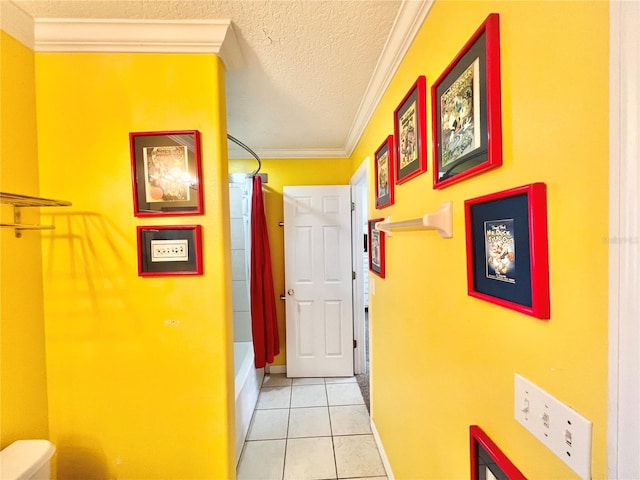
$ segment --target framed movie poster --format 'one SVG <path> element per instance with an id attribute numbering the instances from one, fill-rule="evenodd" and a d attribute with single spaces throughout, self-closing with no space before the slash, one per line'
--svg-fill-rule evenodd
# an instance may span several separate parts
<path id="1" fill-rule="evenodd" d="M 382 218 L 368 220 L 368 238 L 369 266 L 369 270 L 382 278 L 385 278 L 385 234 L 375 228 L 376 223 L 385 220 Z"/>
<path id="2" fill-rule="evenodd" d="M 426 171 L 427 167 L 426 124 L 426 80 L 424 76 L 419 76 L 394 112 L 394 128 L 396 175 L 396 183 L 401 184 Z"/>
<path id="3" fill-rule="evenodd" d="M 465 201 L 465 211 L 468 295 L 542 319 L 550 319 L 548 241 L 546 194 L 546 184 L 534 183 Z"/>
<path id="4" fill-rule="evenodd" d="M 166 215 L 194 215 L 203 213 L 201 167 L 200 136 L 198 131 L 140 132 L 130 133 L 130 144 L 134 206 L 134 215 L 138 217 L 146 217 Z"/>
<path id="5" fill-rule="evenodd" d="M 201 275 L 203 271 L 202 262 L 202 234 L 200 225 L 182 225 L 178 226 L 137 226 L 138 259 L 138 276 L 144 276 Z"/>
<path id="6" fill-rule="evenodd" d="M 375 180 L 376 202 L 376 208 L 379 209 L 392 205 L 394 202 L 395 166 L 394 155 L 393 136 L 389 135 L 375 153 Z"/>
<path id="7" fill-rule="evenodd" d="M 471 480 L 526 480 L 526 478 L 501 450 L 486 434 L 477 424 L 470 427 L 470 436 Z"/>
<path id="8" fill-rule="evenodd" d="M 477 30 L 433 85 L 431 90 L 432 102 L 433 168 L 433 188 L 443 188 L 463 179 L 502 165 L 501 101 L 499 18 L 499 14 L 491 14 Z"/>

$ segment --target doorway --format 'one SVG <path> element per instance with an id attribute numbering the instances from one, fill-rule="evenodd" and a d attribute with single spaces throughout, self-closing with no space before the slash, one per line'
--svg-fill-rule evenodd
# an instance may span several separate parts
<path id="1" fill-rule="evenodd" d="M 354 276 L 353 287 L 354 349 L 354 372 L 367 407 L 370 411 L 370 383 L 369 350 L 368 279 L 367 229 L 368 211 L 368 189 L 367 185 L 369 160 L 367 157 L 354 174 L 350 180 L 352 204 L 352 259 Z"/>

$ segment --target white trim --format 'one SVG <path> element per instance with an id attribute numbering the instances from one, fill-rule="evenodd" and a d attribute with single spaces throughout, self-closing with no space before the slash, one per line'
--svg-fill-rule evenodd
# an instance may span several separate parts
<path id="1" fill-rule="evenodd" d="M 608 429 L 607 436 L 608 446 L 607 477 L 619 479 L 640 479 L 640 408 L 640 379 L 638 375 L 640 368 L 640 299 L 637 294 L 640 287 L 640 178 L 640 141 L 637 134 L 640 128 L 640 58 L 636 49 L 640 42 L 640 3 L 612 1 L 610 5 L 610 92 L 609 213 L 609 310 Z"/>
<path id="2" fill-rule="evenodd" d="M 50 19 L 40 18 L 35 20 L 35 50 L 39 52 L 124 52 L 147 53 L 212 53 L 220 56 L 227 70 L 238 68 L 244 64 L 244 59 L 232 25 L 231 20 L 140 20 L 118 19 Z"/>
<path id="3" fill-rule="evenodd" d="M 418 1 L 404 0 L 401 5 L 386 43 L 366 90 L 348 136 L 345 147 L 346 157 L 350 156 L 362 135 L 373 114 L 419 30 L 434 4 L 435 0 Z"/>
<path id="4" fill-rule="evenodd" d="M 32 50 L 34 49 L 34 26 L 33 19 L 11 1 L 0 1 L 0 29 L 4 31 L 11 36 Z"/>
<path id="5" fill-rule="evenodd" d="M 379 451 L 384 468 L 385 468 L 388 480 L 395 480 L 392 469 L 381 440 L 377 430 L 374 422 L 371 417 L 370 422 L 371 428 L 374 439 Z"/>
<path id="6" fill-rule="evenodd" d="M 364 225 L 367 213 L 367 205 L 363 203 L 363 189 L 367 188 L 369 156 L 361 164 L 350 180 L 351 192 L 351 200 L 355 206 L 352 216 L 352 267 L 356 277 L 353 282 L 353 311 L 354 337 L 357 346 L 354 350 L 354 375 L 366 373 L 366 343 L 364 305 L 364 282 L 368 277 L 368 272 L 363 266 L 362 243 L 360 239 L 364 238 Z"/>

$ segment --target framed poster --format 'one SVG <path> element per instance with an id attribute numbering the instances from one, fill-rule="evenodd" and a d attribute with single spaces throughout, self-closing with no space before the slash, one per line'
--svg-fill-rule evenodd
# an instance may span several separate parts
<path id="1" fill-rule="evenodd" d="M 137 226 L 138 261 L 138 276 L 144 276 L 201 275 L 203 271 L 202 260 L 202 234 L 200 225 L 183 225 L 179 226 Z"/>
<path id="2" fill-rule="evenodd" d="M 545 183 L 534 183 L 465 201 L 465 211 L 468 295 L 542 319 L 550 319 L 548 245 L 546 187 Z"/>
<path id="3" fill-rule="evenodd" d="M 427 171 L 426 122 L 426 80 L 424 76 L 419 76 L 394 112 L 394 129 L 396 173 L 396 183 L 401 184 L 422 173 Z"/>
<path id="4" fill-rule="evenodd" d="M 432 102 L 433 168 L 433 188 L 443 188 L 461 180 L 501 165 L 502 161 L 501 104 L 500 56 L 499 14 L 491 14 L 476 31 L 433 85 L 431 90 Z"/>
<path id="5" fill-rule="evenodd" d="M 198 131 L 141 132 L 130 133 L 130 145 L 134 208 L 134 215 L 138 217 L 146 217 L 166 215 L 194 215 L 203 213 L 201 167 L 200 136 Z"/>
<path id="6" fill-rule="evenodd" d="M 395 164 L 393 135 L 389 135 L 382 144 L 376 151 L 374 156 L 375 168 L 375 181 L 376 203 L 376 208 L 380 209 L 394 204 Z"/>
<path id="7" fill-rule="evenodd" d="M 486 434 L 477 424 L 470 426 L 470 438 L 471 480 L 526 480 L 526 478 L 504 454 L 501 450 Z"/>
<path id="8" fill-rule="evenodd" d="M 369 263 L 369 270 L 382 278 L 385 278 L 385 234 L 375 228 L 376 223 L 385 220 L 382 218 L 378 218 L 376 219 L 372 219 L 368 221 L 368 241 Z"/>

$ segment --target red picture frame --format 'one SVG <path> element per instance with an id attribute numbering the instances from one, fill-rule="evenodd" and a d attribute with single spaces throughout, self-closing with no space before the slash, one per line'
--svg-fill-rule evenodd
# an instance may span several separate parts
<path id="1" fill-rule="evenodd" d="M 143 277 L 150 276 L 165 276 L 198 275 L 203 274 L 202 249 L 202 225 L 173 225 L 171 226 L 137 226 L 138 263 L 138 275 Z"/>
<path id="2" fill-rule="evenodd" d="M 376 151 L 374 155 L 375 171 L 375 181 L 376 209 L 386 208 L 394 203 L 395 171 L 395 158 L 394 137 L 390 134 Z"/>
<path id="3" fill-rule="evenodd" d="M 502 165 L 501 84 L 499 14 L 489 15 L 431 87 L 432 111 L 433 187 L 439 189 Z"/>
<path id="4" fill-rule="evenodd" d="M 380 231 L 375 228 L 376 223 L 384 220 L 384 218 L 368 219 L 368 242 L 369 264 L 369 270 L 384 279 L 386 275 L 386 269 L 385 236 L 384 232 Z"/>
<path id="5" fill-rule="evenodd" d="M 200 133 L 196 130 L 182 130 L 178 131 L 142 132 L 129 133 L 132 176 L 134 215 L 140 217 L 190 215 L 204 214 L 203 203 L 200 141 Z"/>
<path id="6" fill-rule="evenodd" d="M 465 215 L 468 295 L 541 319 L 550 319 L 548 239 L 546 190 L 545 183 L 534 183 L 470 199 L 465 201 Z"/>
<path id="7" fill-rule="evenodd" d="M 470 475 L 470 480 L 486 480 L 493 477 L 499 480 L 526 480 L 526 478 L 493 441 L 488 436 L 478 425 L 471 425 L 469 429 L 470 433 L 470 456 L 471 460 L 470 464 L 471 468 Z"/>
<path id="8" fill-rule="evenodd" d="M 396 175 L 396 184 L 402 184 L 427 171 L 426 108 L 426 76 L 419 76 L 400 103 L 394 112 L 394 128 Z"/>

